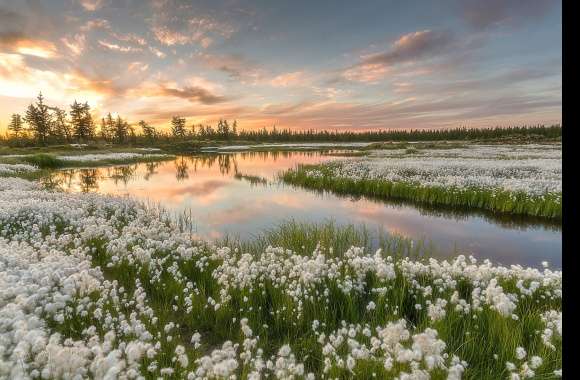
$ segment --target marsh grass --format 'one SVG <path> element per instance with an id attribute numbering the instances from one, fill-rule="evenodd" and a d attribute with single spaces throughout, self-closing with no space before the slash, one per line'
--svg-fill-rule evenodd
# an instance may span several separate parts
<path id="1" fill-rule="evenodd" d="M 248 182 L 252 185 L 266 185 L 268 184 L 268 180 L 266 178 L 258 176 L 252 175 L 243 174 L 238 172 L 234 174 L 234 178 L 238 180 L 243 180 Z"/>
<path id="2" fill-rule="evenodd" d="M 427 242 L 414 240 L 397 235 L 389 234 L 380 229 L 376 231 L 370 229 L 366 226 L 350 224 L 342 225 L 332 220 L 327 220 L 316 224 L 298 221 L 292 219 L 281 222 L 276 226 L 265 230 L 248 240 L 242 240 L 237 237 L 227 236 L 215 244 L 219 246 L 228 246 L 244 252 L 262 252 L 269 246 L 274 247 L 283 247 L 304 255 L 308 255 L 318 249 L 330 257 L 341 257 L 351 246 L 363 247 L 369 252 L 379 249 L 389 253 L 392 257 L 409 257 L 419 259 L 424 259 L 432 256 L 435 251 L 434 246 Z"/>
<path id="3" fill-rule="evenodd" d="M 112 260 L 115 253 L 110 251 L 108 238 L 103 236 L 83 240 L 82 245 L 90 255 L 93 266 L 101 268 L 107 280 L 116 281 L 124 290 L 120 301 L 110 298 L 100 303 L 102 312 L 116 318 L 133 313 L 131 298 L 137 283 L 143 285 L 148 303 L 159 319 L 156 323 L 144 319 L 145 326 L 164 342 L 155 359 L 159 367 L 175 367 L 175 373 L 165 378 L 180 379 L 186 377 L 186 371 L 176 367 L 173 359 L 176 345 L 184 345 L 191 362 L 221 345 L 226 340 L 241 343 L 244 338 L 240 331 L 239 320 L 247 318 L 266 355 L 274 355 L 281 345 L 289 344 L 296 355 L 304 362 L 306 371 L 322 377 L 323 355 L 312 325 L 315 320 L 321 323 L 320 332 L 329 333 L 342 327 L 342 323 L 359 323 L 374 328 L 404 317 L 412 331 L 421 331 L 427 327 L 436 328 L 440 338 L 447 343 L 447 351 L 470 363 L 464 374 L 464 379 L 495 379 L 507 376 L 505 361 L 514 361 L 515 348 L 524 344 L 530 355 L 540 355 L 545 362 L 536 372 L 538 378 L 553 378 L 552 371 L 561 368 L 562 358 L 561 343 L 554 352 L 544 347 L 537 332 L 542 330 L 540 313 L 561 307 L 559 300 L 546 299 L 539 294 L 520 301 L 515 312 L 519 317 L 518 321 L 501 316 L 489 307 L 472 316 L 450 309 L 444 319 L 432 323 L 424 309 L 418 310 L 415 305 L 426 301 L 399 269 L 382 294 L 373 293 L 371 289 L 384 286 L 374 274 L 367 274 L 363 291 L 346 293 L 338 288 L 335 280 L 329 279 L 318 285 L 316 294 L 329 293 L 327 298 L 313 297 L 305 300 L 298 314 L 296 300 L 268 279 L 244 288 L 229 288 L 230 300 L 219 309 L 207 308 L 207 298 L 219 299 L 221 287 L 211 272 L 220 265 L 219 260 L 209 259 L 201 270 L 195 263 L 202 257 L 210 258 L 214 251 L 213 244 L 199 244 L 200 256 L 190 259 L 181 257 L 169 249 L 155 248 L 151 257 L 164 264 L 154 271 L 148 262 L 139 263 L 127 258 Z M 233 239 L 217 242 L 218 246 L 229 246 L 233 252 L 252 254 L 257 261 L 267 245 L 292 250 L 301 255 L 309 255 L 318 248 L 327 256 L 340 257 L 350 246 L 370 247 L 372 243 L 369 231 L 363 227 L 337 225 L 332 222 L 321 224 L 306 224 L 289 221 L 262 233 L 251 242 L 241 243 Z M 75 312 L 78 300 L 66 301 L 70 311 L 62 323 L 57 323 L 46 314 L 42 314 L 50 331 L 62 334 L 64 338 L 83 339 L 83 330 L 92 325 L 101 338 L 109 331 L 102 321 L 91 312 L 83 316 Z M 358 378 L 363 379 L 390 378 L 380 363 L 361 361 L 351 372 L 344 368 L 334 368 L 325 376 L 342 379 Z M 384 236 L 380 243 L 383 255 L 394 257 L 396 262 L 410 256 L 419 261 L 421 248 L 402 238 Z M 70 233 L 70 221 L 56 215 L 38 228 L 46 236 Z M 24 236 L 20 219 L 27 215 L 13 215 L 8 219 L 0 220 L 0 230 L 3 237 Z M 436 280 L 428 274 L 417 278 L 423 286 L 432 285 L 434 297 L 449 298 L 451 290 L 440 288 Z M 128 208 L 121 216 L 111 208 L 110 216 L 116 215 L 116 228 L 120 234 L 137 212 Z M 191 282 L 199 292 L 191 294 L 191 308 L 187 313 L 184 296 L 186 282 Z M 456 285 L 462 297 L 468 299 L 474 287 L 467 281 Z M 196 349 L 189 343 L 193 332 L 201 332 L 203 345 Z M 516 292 L 515 280 L 501 282 L 506 292 Z M 165 211 L 160 209 L 154 213 L 168 225 L 172 223 Z M 249 368 L 242 365 L 236 373 L 242 379 L 248 378 Z M 141 370 L 145 375 L 152 360 L 145 357 L 141 361 Z M 431 374 L 433 379 L 445 379 L 444 372 L 435 370 Z M 178 324 L 178 328 L 168 332 L 162 327 L 171 322 Z M 365 309 L 371 300 L 378 306 L 372 311 Z M 182 278 L 177 278 L 169 268 L 178 268 Z M 358 337 L 363 343 L 370 344 L 366 337 Z M 136 249 L 140 243 L 136 239 L 131 248 Z M 96 293 L 89 296 L 95 301 L 100 297 Z M 184 217 L 184 229 L 190 219 Z M 152 373 L 145 378 L 157 378 Z"/>
<path id="4" fill-rule="evenodd" d="M 496 213 L 502 213 L 518 215 L 526 215 L 561 220 L 562 216 L 562 202 L 561 195 L 549 194 L 542 196 L 533 196 L 520 192 L 471 188 L 464 189 L 428 186 L 402 182 L 394 182 L 378 179 L 353 179 L 335 176 L 328 166 L 322 165 L 302 165 L 281 173 L 280 177 L 284 182 L 320 191 L 330 191 L 338 194 L 358 196 L 368 196 L 379 199 L 400 199 L 433 206 L 437 205 L 461 208 L 486 210 Z M 313 169 L 322 174 L 317 176 L 308 175 Z"/>
<path id="5" fill-rule="evenodd" d="M 29 155 L 22 157 L 21 160 L 29 164 L 36 166 L 41 169 L 52 169 L 61 168 L 66 166 L 66 162 L 57 158 L 56 156 L 50 154 L 42 153 L 36 153 L 38 154 Z"/>
<path id="6" fill-rule="evenodd" d="M 113 159 L 109 158 L 105 159 L 91 161 L 75 160 L 67 160 L 59 159 L 58 156 L 50 153 L 36 153 L 13 157 L 4 157 L 0 156 L 0 162 L 12 164 L 19 163 L 25 163 L 33 165 L 41 169 L 55 169 L 73 167 L 81 168 L 84 167 L 92 167 L 112 165 L 121 165 L 146 162 L 154 162 L 175 159 L 175 156 L 166 154 L 162 155 L 145 155 L 128 158 L 123 158 Z"/>

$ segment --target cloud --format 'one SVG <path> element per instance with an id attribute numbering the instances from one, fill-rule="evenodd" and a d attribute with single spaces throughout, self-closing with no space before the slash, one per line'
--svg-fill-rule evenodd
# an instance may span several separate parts
<path id="1" fill-rule="evenodd" d="M 99 9 L 104 5 L 105 1 L 103 0 L 79 0 L 80 5 L 86 10 L 89 11 L 95 11 Z"/>
<path id="2" fill-rule="evenodd" d="M 173 31 L 168 28 L 169 27 L 163 26 L 152 27 L 152 31 L 157 40 L 163 44 L 168 46 L 177 45 L 181 45 L 186 44 L 192 42 L 192 36 L 176 31 Z"/>
<path id="3" fill-rule="evenodd" d="M 109 50 L 117 51 L 125 53 L 134 52 L 139 52 L 143 50 L 140 48 L 128 46 L 124 46 L 117 44 L 108 42 L 103 40 L 99 40 L 98 43 L 101 46 Z"/>
<path id="4" fill-rule="evenodd" d="M 454 42 L 454 38 L 451 33 L 443 31 L 422 30 L 403 35 L 396 40 L 386 52 L 362 56 L 360 62 L 353 66 L 343 71 L 342 77 L 348 80 L 371 83 L 375 83 L 382 79 L 390 71 L 393 66 L 405 63 L 414 62 L 420 59 L 425 60 L 444 54 Z"/>
<path id="5" fill-rule="evenodd" d="M 162 59 L 166 57 L 166 54 L 160 50 L 154 47 L 150 46 L 149 48 L 150 52 L 157 56 L 158 58 Z"/>
<path id="6" fill-rule="evenodd" d="M 303 85 L 307 83 L 304 71 L 297 71 L 281 74 L 273 78 L 270 82 L 271 85 L 275 87 L 286 87 Z"/>
<path id="7" fill-rule="evenodd" d="M 400 63 L 414 60 L 428 56 L 441 54 L 443 50 L 449 46 L 453 40 L 452 35 L 447 32 L 424 30 L 404 35 L 394 42 L 391 49 L 386 52 L 368 56 L 363 59 L 362 64 L 380 64 L 390 66 Z"/>
<path id="8" fill-rule="evenodd" d="M 131 62 L 128 66 L 128 71 L 131 72 L 144 72 L 148 70 L 149 66 L 149 64 L 143 62 L 135 61 L 136 62 Z"/>
<path id="9" fill-rule="evenodd" d="M 162 44 L 166 46 L 185 45 L 196 43 L 205 49 L 212 45 L 217 37 L 228 39 L 235 33 L 236 29 L 230 23 L 211 15 L 203 9 L 201 4 L 191 3 L 185 1 L 175 0 L 167 0 L 165 1 L 155 1 L 152 3 L 153 11 L 153 18 L 151 22 L 151 31 L 157 40 Z"/>
<path id="10" fill-rule="evenodd" d="M 113 80 L 109 78 L 89 75 L 80 70 L 76 70 L 71 73 L 63 75 L 71 84 L 71 91 L 74 95 L 74 91 L 89 92 L 101 95 L 112 96 L 117 96 L 123 94 L 125 90 L 117 86 Z"/>
<path id="11" fill-rule="evenodd" d="M 83 25 L 80 28 L 81 31 L 86 32 L 96 29 L 102 29 L 109 30 L 111 27 L 109 21 L 105 19 L 93 19 L 89 20 Z"/>
<path id="12" fill-rule="evenodd" d="M 463 96 L 469 93 L 477 94 L 480 96 L 508 91 L 516 92 L 519 87 L 530 83 L 535 84 L 538 89 L 543 87 L 539 84 L 548 79 L 552 83 L 556 81 L 561 73 L 561 68 L 552 62 L 542 64 L 537 64 L 536 67 L 530 68 L 519 67 L 502 71 L 489 75 L 477 77 L 467 76 L 459 76 L 434 78 L 427 80 L 420 81 L 419 83 L 405 82 L 402 86 L 400 82 L 393 82 L 395 92 L 402 93 L 411 93 L 419 96 Z"/>
<path id="13" fill-rule="evenodd" d="M 181 30 L 176 30 L 174 27 L 166 25 L 154 26 L 151 30 L 158 41 L 167 46 L 180 45 L 184 45 L 193 43 L 197 43 L 204 48 L 208 48 L 214 41 L 208 34 L 209 33 L 218 34 L 228 39 L 232 32 L 227 28 L 224 30 L 217 24 L 205 19 L 193 19 L 188 22 L 186 27 Z"/>
<path id="14" fill-rule="evenodd" d="M 185 86 L 181 88 L 160 86 L 159 93 L 165 96 L 169 96 L 186 99 L 190 101 L 197 102 L 207 105 L 210 105 L 226 101 L 225 97 L 214 94 L 207 89 L 201 87 L 195 86 Z"/>
<path id="15" fill-rule="evenodd" d="M 33 56 L 43 58 L 54 58 L 57 54 L 57 50 L 54 44 L 49 41 L 29 38 L 19 33 L 0 33 L 0 51 L 7 52 L 20 53 L 18 54 Z"/>
<path id="16" fill-rule="evenodd" d="M 561 5 L 561 2 L 552 0 L 488 0 L 484 1 L 476 0 L 460 0 L 459 5 L 463 16 L 469 25 L 477 29 L 486 29 L 491 27 L 506 26 L 518 26 L 536 21 L 543 17 L 546 13 L 554 7 Z"/>
<path id="17" fill-rule="evenodd" d="M 72 97 L 89 101 L 93 105 L 103 97 L 119 94 L 120 90 L 115 87 L 112 80 L 89 76 L 80 71 L 63 72 L 41 69 L 29 66 L 26 61 L 25 57 L 19 54 L 10 54 L 0 53 L 0 96 L 5 96 L 25 98 L 29 98 L 41 90 L 48 99 L 55 99 L 59 102 Z"/>
<path id="18" fill-rule="evenodd" d="M 78 56 L 82 53 L 85 47 L 86 41 L 86 35 L 78 33 L 73 36 L 63 37 L 60 41 L 70 50 L 73 55 Z"/>
<path id="19" fill-rule="evenodd" d="M 389 67 L 383 64 L 375 63 L 362 63 L 346 70 L 341 75 L 346 79 L 350 81 L 354 81 L 368 83 L 370 84 L 377 83 L 384 78 L 389 71 Z"/>
<path id="20" fill-rule="evenodd" d="M 208 68 L 226 73 L 230 78 L 239 80 L 243 83 L 255 83 L 263 79 L 266 75 L 265 70 L 241 54 L 233 54 L 217 55 L 202 52 L 202 53 L 193 54 L 192 59 L 197 62 Z"/>

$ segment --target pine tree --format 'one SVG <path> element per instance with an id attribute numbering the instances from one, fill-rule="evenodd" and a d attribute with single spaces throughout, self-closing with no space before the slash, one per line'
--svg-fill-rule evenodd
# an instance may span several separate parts
<path id="1" fill-rule="evenodd" d="M 66 118 L 66 111 L 58 107 L 50 107 L 53 111 L 54 115 L 54 119 L 52 129 L 51 127 L 51 132 L 56 139 L 60 141 L 70 141 L 71 133 L 70 126 Z"/>
<path id="2" fill-rule="evenodd" d="M 12 114 L 11 117 L 10 122 L 7 128 L 12 134 L 15 139 L 17 139 L 23 135 L 24 133 L 24 121 L 20 114 Z"/>
<path id="3" fill-rule="evenodd" d="M 234 138 L 237 138 L 238 134 L 237 133 L 237 122 L 235 119 L 232 126 L 232 134 Z"/>
<path id="4" fill-rule="evenodd" d="M 230 128 L 227 120 L 224 120 L 223 122 L 222 129 L 223 138 L 228 139 L 230 135 Z"/>
<path id="5" fill-rule="evenodd" d="M 74 135 L 79 141 L 82 140 L 86 141 L 94 136 L 94 123 L 92 117 L 90 113 L 90 107 L 86 101 L 84 104 L 79 103 L 75 100 L 71 107 L 70 113 L 71 117 L 71 123 Z"/>
<path id="6" fill-rule="evenodd" d="M 172 119 L 171 123 L 171 127 L 172 133 L 174 137 L 184 138 L 185 137 L 185 133 L 186 119 L 178 116 L 174 116 Z"/>
<path id="7" fill-rule="evenodd" d="M 109 136 L 108 133 L 107 124 L 105 118 L 101 118 L 100 130 L 99 131 L 100 135 L 103 140 L 108 141 Z"/>
<path id="8" fill-rule="evenodd" d="M 120 116 L 117 116 L 117 118 L 114 123 L 114 137 L 117 143 L 121 144 L 125 142 L 127 136 L 128 130 L 128 124 L 126 121 L 122 120 Z"/>
<path id="9" fill-rule="evenodd" d="M 113 118 L 110 112 L 109 112 L 106 117 L 105 121 L 107 134 L 108 140 L 112 141 L 114 138 L 115 123 Z"/>
<path id="10" fill-rule="evenodd" d="M 51 117 L 48 106 L 44 103 L 42 93 L 39 93 L 36 104 L 30 104 L 26 112 L 25 119 L 38 142 L 42 144 L 45 144 L 51 128 Z"/>
<path id="11" fill-rule="evenodd" d="M 137 124 L 141 127 L 143 135 L 150 141 L 154 140 L 156 135 L 156 131 L 154 127 L 151 126 L 143 120 L 142 120 Z"/>
<path id="12" fill-rule="evenodd" d="M 134 126 L 129 124 L 125 121 L 126 129 L 127 129 L 127 133 L 129 137 L 132 144 L 135 144 L 137 140 L 137 135 Z"/>

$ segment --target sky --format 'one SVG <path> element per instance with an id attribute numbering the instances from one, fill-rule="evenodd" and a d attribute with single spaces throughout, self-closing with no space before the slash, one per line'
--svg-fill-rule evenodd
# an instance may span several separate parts
<path id="1" fill-rule="evenodd" d="M 562 116 L 562 3 L 556 0 L 485 0 L 394 1 L 382 0 L 348 1 L 337 0 L 283 1 L 210 0 L 206 1 L 165 0 L 0 0 L 0 131 L 5 128 L 12 113 L 22 113 L 41 90 L 49 104 L 68 108 L 73 101 L 88 101 L 97 119 L 109 112 L 120 115 L 133 123 L 144 120 L 163 129 L 174 114 L 187 118 L 188 123 L 215 123 L 219 118 L 236 119 L 241 129 L 270 128 L 353 130 L 499 126 L 560 123 Z"/>

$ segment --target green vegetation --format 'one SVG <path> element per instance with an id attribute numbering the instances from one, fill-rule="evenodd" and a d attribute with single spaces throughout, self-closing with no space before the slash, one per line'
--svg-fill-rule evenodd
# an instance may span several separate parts
<path id="1" fill-rule="evenodd" d="M 56 156 L 48 154 L 40 153 L 39 154 L 29 155 L 22 157 L 21 160 L 32 165 L 36 166 L 41 169 L 52 169 L 64 167 L 66 165 L 66 161 L 60 160 Z"/>
<path id="2" fill-rule="evenodd" d="M 88 249 L 93 266 L 101 268 L 106 279 L 117 282 L 128 301 L 138 288 L 155 316 L 155 322 L 145 319 L 145 326 L 162 342 L 154 357 L 159 368 L 166 367 L 175 368 L 171 379 L 186 378 L 187 369 L 179 366 L 172 359 L 178 346 L 184 346 L 190 364 L 218 347 L 226 340 L 241 344 L 246 337 L 240 328 L 240 320 L 247 318 L 253 336 L 259 336 L 259 346 L 266 357 L 275 356 L 281 346 L 288 343 L 296 357 L 304 364 L 304 373 L 314 373 L 318 379 L 323 373 L 325 355 L 319 334 L 332 334 L 349 324 L 360 326 L 355 334 L 347 336 L 369 347 L 371 339 L 362 333 L 362 326 L 368 326 L 372 335 L 376 329 L 402 319 L 407 321 L 406 327 L 416 334 L 431 327 L 437 330 L 437 338 L 445 343 L 445 351 L 468 362 L 462 379 L 496 379 L 507 375 L 506 362 L 518 362 L 515 357 L 516 347 L 524 346 L 529 356 L 536 355 L 542 358 L 542 363 L 535 373 L 543 378 L 553 378 L 553 371 L 561 368 L 562 360 L 561 338 L 556 337 L 556 348 L 552 350 L 543 344 L 539 331 L 543 330 L 542 313 L 562 308 L 559 300 L 545 297 L 543 290 L 522 298 L 513 311 L 517 318 L 502 315 L 487 305 L 480 310 L 463 312 L 461 308 L 448 307 L 442 318 L 434 320 L 427 311 L 427 305 L 438 299 L 450 300 L 454 291 L 462 298 L 468 299 L 477 286 L 462 275 L 453 274 L 457 284 L 450 289 L 441 286 L 442 280 L 437 274 L 411 274 L 403 272 L 402 257 L 422 255 L 421 249 L 400 238 L 389 238 L 382 241 L 382 257 L 393 257 L 394 277 L 387 280 L 381 279 L 371 271 L 362 280 L 362 290 L 345 292 L 340 289 L 340 279 L 327 278 L 308 287 L 315 296 L 298 301 L 281 285 L 268 278 L 254 281 L 250 286 L 232 286 L 227 288 L 228 300 L 218 308 L 208 307 L 208 299 L 220 300 L 221 285 L 211 272 L 230 265 L 217 258 L 210 246 L 199 246 L 193 259 L 184 258 L 167 249 L 153 249 L 149 254 L 164 264 L 158 267 L 126 258 L 111 260 L 107 237 L 98 237 L 83 242 Z M 348 261 L 345 252 L 352 246 L 369 247 L 369 237 L 367 231 L 352 226 L 340 227 L 333 224 L 311 225 L 290 222 L 266 232 L 254 242 L 244 243 L 233 241 L 220 242 L 220 246 L 229 246 L 232 252 L 249 253 L 257 263 L 268 245 L 292 250 L 306 258 L 316 249 L 328 259 Z M 103 321 L 90 312 L 84 316 L 74 311 L 78 301 L 74 298 L 66 303 L 71 309 L 61 324 L 43 315 L 50 330 L 62 334 L 64 338 L 82 339 L 84 329 L 93 325 L 101 338 L 109 330 Z M 333 365 L 327 376 L 343 379 L 355 377 L 365 379 L 388 378 L 399 371 L 409 371 L 404 363 L 395 363 L 390 371 L 386 370 L 379 354 L 377 359 L 357 358 L 353 372 L 343 366 Z M 101 302 L 103 312 L 115 318 L 134 312 L 134 302 L 120 308 L 108 298 L 95 291 L 90 298 Z M 505 293 L 520 293 L 515 279 L 505 277 L 499 281 Z M 115 227 L 120 234 L 135 216 L 130 209 L 124 219 L 116 221 Z M 9 231 L 6 237 L 23 232 L 17 226 L 0 220 L 0 230 Z M 71 229 L 66 219 L 57 217 L 56 231 L 67 231 Z M 234 372 L 242 379 L 247 378 L 251 366 L 241 365 Z M 344 359 L 352 354 L 345 343 L 337 346 L 337 353 Z M 436 368 L 430 371 L 431 379 L 446 379 L 446 372 Z M 189 341 L 195 332 L 201 333 L 201 347 L 195 346 Z M 145 357 L 139 363 L 140 370 L 145 372 L 153 360 Z M 198 268 L 199 259 L 205 261 L 205 267 Z M 197 292 L 189 292 L 192 285 Z M 167 329 L 172 324 L 179 328 Z M 432 290 L 432 295 L 422 289 Z"/>
<path id="3" fill-rule="evenodd" d="M 244 180 L 249 182 L 250 184 L 255 185 L 265 185 L 269 182 L 264 178 L 259 176 L 242 174 L 243 173 L 236 173 L 233 177 L 239 180 Z"/>
<path id="4" fill-rule="evenodd" d="M 532 196 L 524 193 L 476 188 L 460 189 L 429 186 L 400 182 L 394 182 L 378 179 L 353 179 L 335 176 L 328 166 L 322 165 L 300 165 L 295 169 L 287 171 L 281 174 L 281 178 L 284 182 L 319 191 L 331 191 L 337 194 L 361 196 L 367 196 L 380 199 L 400 199 L 433 206 L 437 205 L 464 208 L 482 209 L 494 212 L 558 219 L 562 219 L 562 201 L 561 194 L 557 195 Z M 308 174 L 311 170 L 315 170 L 322 175 L 313 176 Z"/>
<path id="5" fill-rule="evenodd" d="M 160 155 L 142 155 L 130 157 L 106 157 L 102 159 L 84 160 L 80 157 L 76 160 L 69 159 L 65 160 L 58 158 L 55 154 L 41 153 L 25 155 L 14 157 L 2 157 L 0 154 L 0 163 L 9 163 L 11 164 L 24 163 L 36 166 L 40 169 L 55 169 L 69 167 L 91 167 L 111 165 L 120 165 L 144 162 L 151 162 L 175 159 L 175 156 L 166 154 Z"/>
<path id="6" fill-rule="evenodd" d="M 301 254 L 307 255 L 315 251 L 317 247 L 322 247 L 326 254 L 332 256 L 340 256 L 351 247 L 363 247 L 369 252 L 379 248 L 392 256 L 400 258 L 407 257 L 417 259 L 430 257 L 434 252 L 434 247 L 422 241 L 417 242 L 397 235 L 387 235 L 382 231 L 378 230 L 376 236 L 364 225 L 360 226 L 352 224 L 348 225 L 339 225 L 331 220 L 319 224 L 298 222 L 294 220 L 288 220 L 270 229 L 263 231 L 250 241 L 242 241 L 237 239 L 227 238 L 217 242 L 217 245 L 226 246 L 245 252 L 260 252 L 265 250 L 268 246 L 285 248 Z"/>

